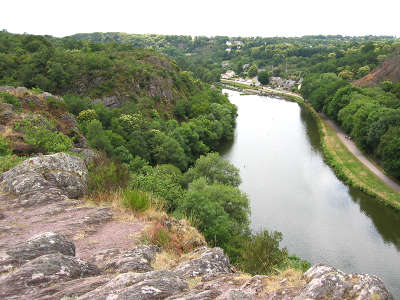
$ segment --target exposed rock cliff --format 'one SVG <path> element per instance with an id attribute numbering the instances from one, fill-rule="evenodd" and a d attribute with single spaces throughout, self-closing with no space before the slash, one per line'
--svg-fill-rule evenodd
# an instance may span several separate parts
<path id="1" fill-rule="evenodd" d="M 174 263 L 163 269 L 154 264 L 162 249 L 154 245 L 142 245 L 136 237 L 143 229 L 147 222 L 131 217 L 128 222 L 119 212 L 109 207 L 87 206 L 82 201 L 70 199 L 80 197 L 86 190 L 87 168 L 81 159 L 67 154 L 58 153 L 53 155 L 35 157 L 0 175 L 0 299 L 198 299 L 393 299 L 379 278 L 366 274 L 346 274 L 339 270 L 325 265 L 317 265 L 308 270 L 297 283 L 285 278 L 277 282 L 273 276 L 250 276 L 236 272 L 220 248 L 200 247 L 182 256 Z"/>

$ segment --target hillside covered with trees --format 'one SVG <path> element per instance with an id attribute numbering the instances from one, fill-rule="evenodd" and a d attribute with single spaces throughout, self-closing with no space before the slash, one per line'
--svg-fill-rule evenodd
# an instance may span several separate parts
<path id="1" fill-rule="evenodd" d="M 252 66 L 269 72 L 271 76 L 279 76 L 287 78 L 299 79 L 309 72 L 316 72 L 320 73 L 333 72 L 348 80 L 352 80 L 360 78 L 367 74 L 388 57 L 399 44 L 399 40 L 389 36 L 366 36 L 362 37 L 332 36 L 324 36 L 320 35 L 297 37 L 273 37 L 269 38 L 259 37 L 231 37 L 223 36 L 209 37 L 199 36 L 195 37 L 187 36 L 161 35 L 148 35 L 117 33 L 82 33 L 71 36 L 79 40 L 94 42 L 111 42 L 153 49 L 166 54 L 175 59 L 179 66 L 192 72 L 196 77 L 208 82 L 218 82 L 221 74 L 228 70 L 234 70 L 237 75 L 246 76 Z"/>

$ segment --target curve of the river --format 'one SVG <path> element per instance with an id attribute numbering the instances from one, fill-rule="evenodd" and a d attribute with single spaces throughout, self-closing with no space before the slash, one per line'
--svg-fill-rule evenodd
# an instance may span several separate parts
<path id="1" fill-rule="evenodd" d="M 238 106 L 238 115 L 234 141 L 220 152 L 240 170 L 242 181 L 240 188 L 249 196 L 251 207 L 251 225 L 253 230 L 265 229 L 283 232 L 282 246 L 287 247 L 290 252 L 308 260 L 312 263 L 326 263 L 347 272 L 375 274 L 380 277 L 396 298 L 400 299 L 400 213 L 384 205 L 360 191 L 350 188 L 341 182 L 324 162 L 320 151 L 318 130 L 310 112 L 295 103 L 269 97 L 254 95 L 241 95 L 237 92 L 225 90 L 231 102 Z"/>

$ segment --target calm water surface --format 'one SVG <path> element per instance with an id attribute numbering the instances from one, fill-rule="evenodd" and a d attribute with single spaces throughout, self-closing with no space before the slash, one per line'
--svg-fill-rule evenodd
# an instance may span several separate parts
<path id="1" fill-rule="evenodd" d="M 316 125 L 309 112 L 301 109 L 298 104 L 268 97 L 253 95 L 241 96 L 238 92 L 224 90 L 229 96 L 230 101 L 238 106 L 237 126 L 233 143 L 222 150 L 224 157 L 238 167 L 243 181 L 240 188 L 249 195 L 251 206 L 251 224 L 253 230 L 266 229 L 283 232 L 283 244 L 289 251 L 313 263 L 326 263 L 348 272 L 367 273 L 378 275 L 396 298 L 400 300 L 400 213 L 394 211 L 361 192 L 344 185 L 324 162 L 319 147 L 319 137 Z"/>

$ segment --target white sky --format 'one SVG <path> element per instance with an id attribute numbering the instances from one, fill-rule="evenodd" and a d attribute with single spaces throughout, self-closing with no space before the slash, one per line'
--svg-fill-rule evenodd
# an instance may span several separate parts
<path id="1" fill-rule="evenodd" d="M 47 34 L 59 37 L 84 32 L 117 32 L 198 35 L 212 36 L 217 35 L 240 36 L 298 36 L 314 34 L 370 35 L 391 35 L 400 36 L 400 0 L 288 0 L 284 1 L 256 0 L 146 0 L 107 0 L 0 0 L 0 28 L 15 33 Z"/>

